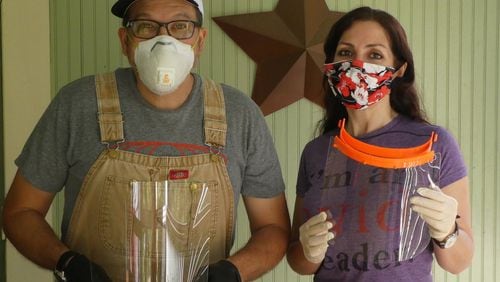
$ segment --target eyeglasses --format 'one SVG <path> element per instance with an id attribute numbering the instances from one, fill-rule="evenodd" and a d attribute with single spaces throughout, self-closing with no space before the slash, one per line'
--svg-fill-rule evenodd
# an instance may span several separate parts
<path id="1" fill-rule="evenodd" d="M 201 25 L 195 21 L 185 20 L 178 20 L 165 23 L 162 23 L 151 20 L 132 20 L 126 23 L 126 27 L 130 29 L 135 37 L 143 39 L 150 39 L 158 35 L 162 26 L 166 27 L 167 33 L 171 36 L 179 40 L 183 40 L 188 39 L 192 37 L 194 33 L 195 27 L 200 27 Z"/>

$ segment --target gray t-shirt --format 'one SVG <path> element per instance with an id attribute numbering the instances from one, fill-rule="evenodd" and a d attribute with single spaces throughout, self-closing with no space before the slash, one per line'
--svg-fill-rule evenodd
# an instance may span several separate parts
<path id="1" fill-rule="evenodd" d="M 16 162 L 23 176 L 36 187 L 44 191 L 56 193 L 65 187 L 65 205 L 62 225 L 63 237 L 66 232 L 73 207 L 84 178 L 91 166 L 106 146 L 100 143 L 94 75 L 76 80 L 63 87 L 48 107 L 29 138 Z M 179 156 L 206 153 L 208 148 L 204 144 L 203 127 L 203 109 L 202 78 L 194 73 L 195 82 L 191 93 L 183 105 L 175 110 L 160 110 L 147 103 L 138 92 L 132 69 L 116 69 L 116 76 L 121 108 L 124 120 L 124 133 L 125 141 L 119 149 L 157 156 Z M 260 109 L 250 98 L 234 88 L 222 84 L 225 99 L 226 115 L 228 128 L 225 148 L 222 153 L 226 160 L 229 177 L 234 190 L 234 198 L 236 206 L 240 195 L 263 198 L 274 197 L 285 190 L 279 163 L 272 139 Z"/>
<path id="2" fill-rule="evenodd" d="M 371 170 L 373 174 L 366 177 L 371 183 L 361 182 L 353 175 L 363 168 L 350 166 L 343 166 L 353 176 L 347 189 L 359 192 L 358 198 L 349 194 L 351 198 L 340 200 L 344 203 L 332 207 L 320 197 L 324 191 L 325 167 L 333 136 L 339 134 L 337 130 L 318 137 L 307 144 L 303 151 L 297 181 L 297 197 L 303 197 L 303 212 L 307 219 L 325 209 L 334 209 L 333 213 L 339 210 L 343 216 L 336 218 L 337 224 L 342 226 L 342 233 L 349 239 L 342 241 L 337 238 L 335 246 L 328 249 L 325 259 L 315 275 L 314 281 L 432 281 L 432 245 L 411 260 L 399 261 L 395 258 L 398 254 L 398 242 L 373 242 L 373 236 L 387 231 L 387 238 L 397 239 L 392 232 L 399 232 L 400 217 L 389 215 L 385 206 L 387 198 L 376 198 L 386 194 L 376 191 L 388 183 L 386 188 L 397 187 L 401 179 L 388 179 L 390 173 L 383 169 Z M 440 156 L 440 165 L 436 181 L 437 185 L 444 187 L 466 176 L 467 170 L 458 146 L 451 134 L 441 127 L 412 121 L 405 117 L 399 116 L 382 128 L 357 138 L 363 142 L 378 146 L 397 148 L 409 148 L 424 144 L 434 132 L 438 134 L 438 138 L 432 149 Z M 345 248 L 339 242 L 344 242 L 352 246 L 347 253 L 339 250 Z M 356 221 L 344 222 L 347 213 L 351 213 Z M 381 247 L 391 246 L 382 250 Z M 400 208 L 398 204 L 393 206 Z"/>

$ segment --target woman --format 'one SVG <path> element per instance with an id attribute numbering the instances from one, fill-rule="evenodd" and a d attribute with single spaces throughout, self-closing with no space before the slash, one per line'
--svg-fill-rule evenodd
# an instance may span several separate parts
<path id="1" fill-rule="evenodd" d="M 315 281 L 432 281 L 431 268 L 434 254 L 439 265 L 448 272 L 459 273 L 471 264 L 473 253 L 473 240 L 470 222 L 470 212 L 467 171 L 456 141 L 447 131 L 426 121 L 415 87 L 415 75 L 413 58 L 404 30 L 398 21 L 386 12 L 362 6 L 346 14 L 332 27 L 324 46 L 326 68 L 324 81 L 326 112 L 321 124 L 322 135 L 308 143 L 303 152 L 299 172 L 291 241 L 287 254 L 288 263 L 298 274 L 315 274 Z M 390 244 L 370 239 L 370 228 L 397 226 L 400 219 L 381 212 L 385 211 L 373 200 L 353 204 L 350 198 L 340 207 L 325 206 L 320 196 L 325 188 L 326 163 L 333 137 L 339 134 L 338 123 L 345 119 L 345 129 L 348 134 L 363 142 L 381 147 L 400 148 L 416 147 L 426 142 L 434 132 L 439 136 L 431 149 L 441 157 L 437 182 L 440 189 L 431 181 L 429 187 L 418 188 L 416 194 L 409 199 L 411 208 L 427 225 L 431 243 L 408 260 L 398 259 L 398 250 L 379 249 Z M 345 213 L 354 213 L 359 220 L 358 225 L 346 225 L 342 218 L 334 216 L 330 220 L 328 211 L 336 208 Z M 350 240 L 349 250 L 343 252 L 339 244 L 341 236 Z M 356 73 L 371 77 L 365 80 L 357 79 Z M 346 180 L 346 187 L 352 189 L 357 188 Z M 398 232 L 394 229 L 386 228 L 386 234 Z M 333 247 L 328 247 L 332 240 L 336 242 Z M 377 193 L 373 190 L 366 189 L 367 193 Z M 369 85 L 371 91 L 365 91 Z"/>

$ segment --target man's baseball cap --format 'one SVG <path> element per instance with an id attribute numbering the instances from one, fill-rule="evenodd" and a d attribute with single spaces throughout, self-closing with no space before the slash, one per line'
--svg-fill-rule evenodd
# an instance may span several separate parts
<path id="1" fill-rule="evenodd" d="M 137 0 L 119 0 L 112 6 L 111 11 L 114 15 L 118 17 L 123 18 L 128 9 L 134 2 L 139 1 Z M 203 1 L 201 0 L 185 0 L 190 3 L 197 8 L 202 15 L 202 17 L 204 12 L 203 5 Z"/>

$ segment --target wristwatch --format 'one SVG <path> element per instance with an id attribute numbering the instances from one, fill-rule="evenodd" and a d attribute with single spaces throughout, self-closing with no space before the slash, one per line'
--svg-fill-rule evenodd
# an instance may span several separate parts
<path id="1" fill-rule="evenodd" d="M 442 249 L 446 249 L 452 247 L 455 243 L 458 237 L 459 233 L 459 230 L 458 225 L 455 221 L 455 228 L 453 232 L 447 236 L 441 241 L 436 240 L 438 239 L 432 238 L 435 243 Z"/>

